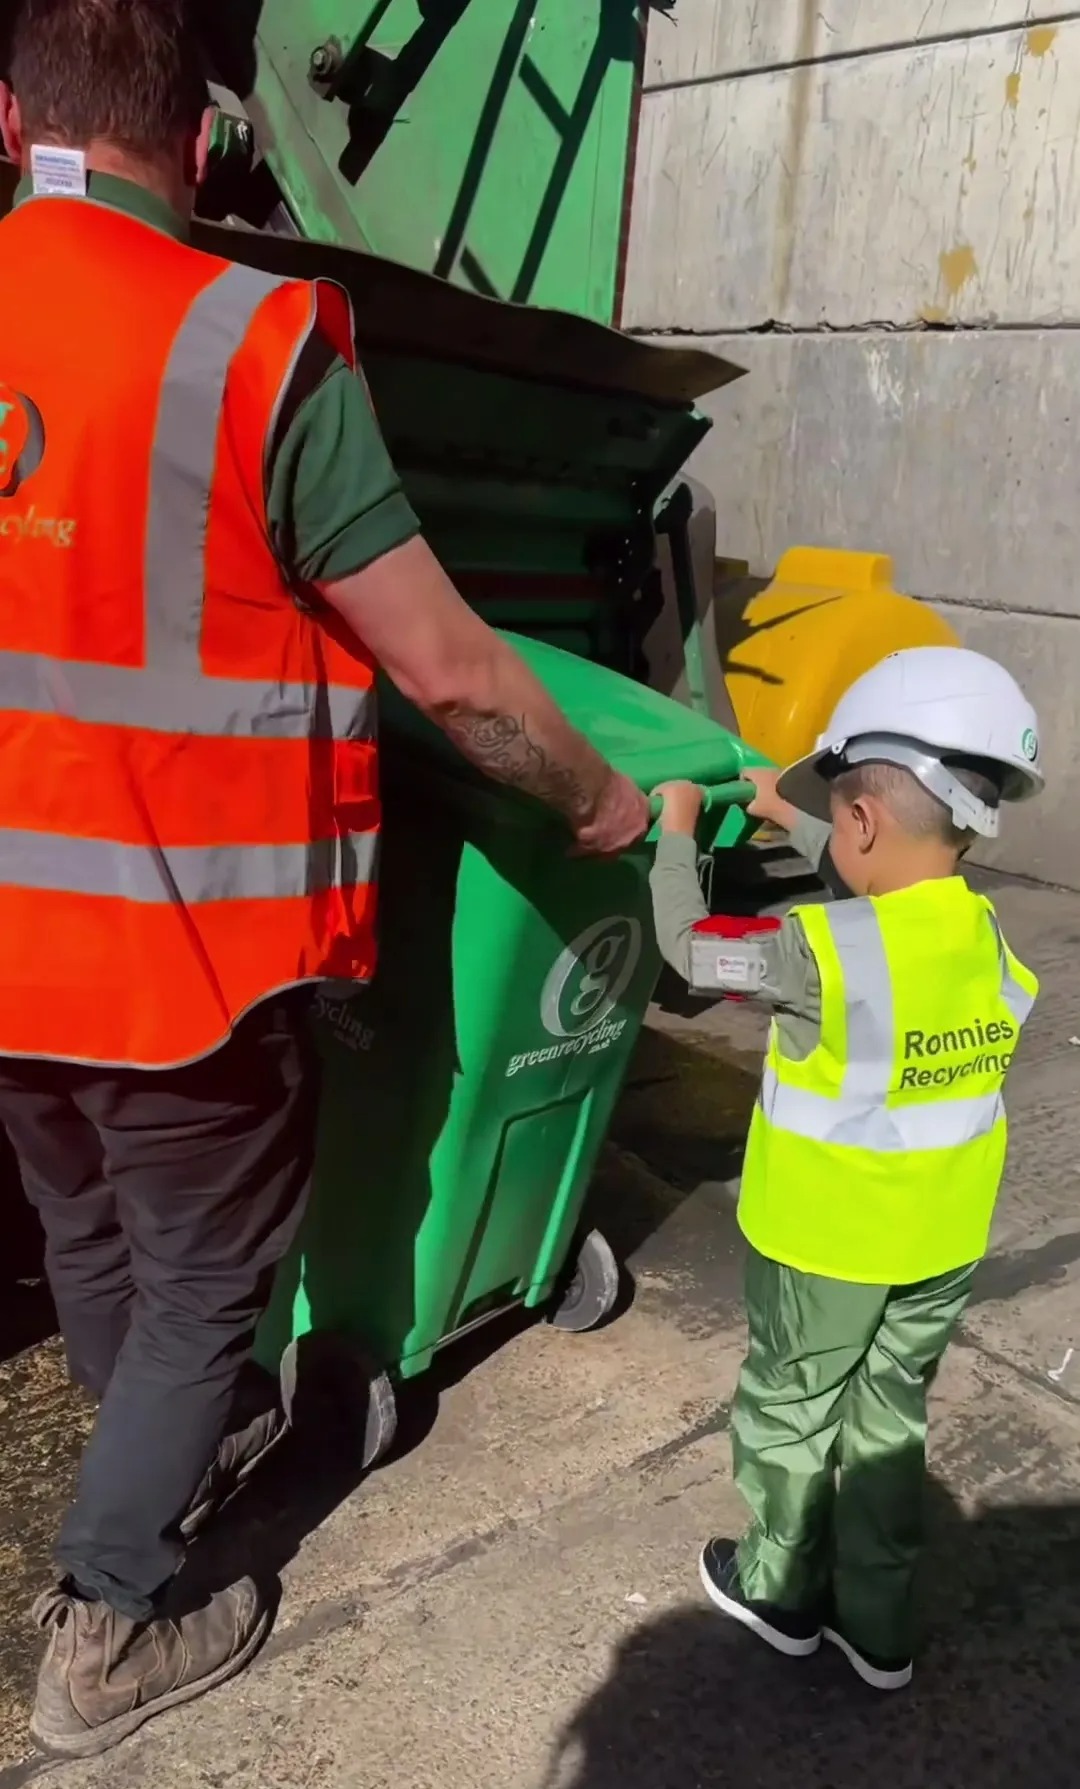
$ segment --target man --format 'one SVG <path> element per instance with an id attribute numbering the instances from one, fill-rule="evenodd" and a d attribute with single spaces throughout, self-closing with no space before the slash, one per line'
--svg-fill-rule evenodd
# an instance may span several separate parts
<path id="1" fill-rule="evenodd" d="M 378 791 L 372 679 L 378 663 L 477 767 L 558 809 L 582 851 L 613 854 L 644 835 L 647 804 L 568 724 L 517 656 L 463 604 L 422 541 L 355 373 L 349 304 L 336 288 L 275 279 L 192 250 L 184 229 L 208 154 L 206 88 L 179 0 L 27 0 L 15 28 L 0 120 L 5 148 L 27 174 L 0 236 L 8 272 L 0 296 L 0 1107 L 46 1232 L 49 1268 L 73 1376 L 102 1401 L 57 1551 L 63 1578 L 35 1609 L 48 1640 L 32 1727 L 41 1744 L 71 1757 L 104 1751 L 150 1716 L 221 1682 L 248 1662 L 269 1626 L 269 1612 L 249 1581 L 187 1609 L 174 1579 L 187 1533 L 281 1435 L 279 1411 L 250 1405 L 241 1372 L 278 1263 L 297 1231 L 311 1174 L 316 1096 L 297 993 L 326 977 L 363 983 L 373 972 Z"/>

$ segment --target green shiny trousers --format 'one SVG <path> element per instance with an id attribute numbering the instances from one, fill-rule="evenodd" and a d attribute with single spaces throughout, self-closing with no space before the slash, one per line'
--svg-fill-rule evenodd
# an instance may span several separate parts
<path id="1" fill-rule="evenodd" d="M 872 1286 L 801 1273 L 751 1252 L 745 1278 L 750 1343 L 732 1410 L 735 1480 L 753 1520 L 739 1547 L 740 1581 L 747 1598 L 799 1610 L 819 1607 L 857 1648 L 885 1660 L 910 1658 L 914 1647 L 914 1584 L 922 1540 L 928 1386 L 970 1294 L 974 1265 L 911 1286 Z"/>

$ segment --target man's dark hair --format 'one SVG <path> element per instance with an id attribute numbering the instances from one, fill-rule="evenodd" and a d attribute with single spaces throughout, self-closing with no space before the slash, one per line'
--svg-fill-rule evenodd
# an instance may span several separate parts
<path id="1" fill-rule="evenodd" d="M 12 88 L 19 105 L 25 139 L 79 146 L 102 139 L 136 156 L 152 157 L 174 146 L 176 139 L 195 128 L 208 99 L 198 39 L 192 26 L 188 0 L 23 0 L 12 34 L 8 63 Z"/>

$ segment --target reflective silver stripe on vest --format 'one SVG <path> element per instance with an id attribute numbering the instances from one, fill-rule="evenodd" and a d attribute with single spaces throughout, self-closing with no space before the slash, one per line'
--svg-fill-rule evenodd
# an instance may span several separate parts
<path id="1" fill-rule="evenodd" d="M 336 686 L 260 682 L 214 677 L 186 678 L 151 670 L 84 662 L 61 661 L 35 655 L 0 652 L 0 709 L 71 716 L 90 723 L 136 727 L 147 731 L 219 737 L 306 738 L 365 740 L 376 734 L 374 692 Z"/>
<path id="2" fill-rule="evenodd" d="M 1002 974 L 1002 997 L 1012 1017 L 1021 1025 L 1026 1021 L 1033 1008 L 1035 997 L 1013 976 L 1003 935 L 996 915 L 991 908 L 987 910 L 996 938 Z"/>
<path id="3" fill-rule="evenodd" d="M 199 658 L 204 593 L 206 532 L 226 381 L 231 360 L 242 344 L 260 303 L 285 280 L 244 266 L 230 266 L 193 301 L 175 337 L 165 370 L 153 443 L 145 555 L 145 669 L 0 651 L 0 707 L 34 713 L 68 715 L 84 721 L 165 733 L 240 737 L 368 739 L 376 730 L 372 692 L 336 684 L 327 688 L 263 679 L 218 678 L 204 673 Z"/>
<path id="4" fill-rule="evenodd" d="M 845 1005 L 846 1057 L 840 1094 L 834 1098 L 782 1083 L 769 1063 L 764 1070 L 760 1099 L 763 1113 L 777 1128 L 821 1143 L 862 1148 L 881 1153 L 955 1148 L 989 1133 L 1005 1117 L 1001 1092 L 960 1099 L 937 1098 L 893 1107 L 887 1104 L 894 1071 L 895 1036 L 892 982 L 878 915 L 869 898 L 839 902 L 823 910 L 840 963 Z M 1001 932 L 994 919 L 1001 966 L 1003 999 L 1019 1024 L 1026 1018 L 1034 1001 L 1011 975 Z"/>
<path id="5" fill-rule="evenodd" d="M 891 1081 L 893 1049 L 893 1004 L 890 972 L 877 914 L 870 901 L 854 900 L 835 904 L 835 911 L 827 914 L 830 932 L 840 961 L 845 1003 L 846 1033 L 846 1062 L 843 1090 L 845 1101 L 885 1099 Z"/>
<path id="6" fill-rule="evenodd" d="M 152 453 L 145 563 L 146 612 L 145 657 L 148 668 L 199 676 L 201 622 L 205 588 L 204 566 L 207 519 L 228 370 L 262 302 L 284 281 L 254 269 L 236 265 L 228 267 L 196 297 L 175 337 L 163 376 Z"/>
<path id="7" fill-rule="evenodd" d="M 67 892 L 153 904 L 296 898 L 321 893 L 333 888 L 361 886 L 373 880 L 377 866 L 378 835 L 370 831 L 312 843 L 167 847 L 153 847 L 0 828 L 0 883 L 42 891 Z"/>
<path id="8" fill-rule="evenodd" d="M 821 1143 L 862 1148 L 882 1153 L 953 1148 L 988 1133 L 1005 1116 L 1001 1093 L 962 1099 L 941 1099 L 890 1107 L 880 1102 L 866 1103 L 849 1098 L 846 1090 L 836 1099 L 779 1083 L 772 1067 L 765 1067 L 760 1100 L 766 1116 L 781 1129 Z"/>

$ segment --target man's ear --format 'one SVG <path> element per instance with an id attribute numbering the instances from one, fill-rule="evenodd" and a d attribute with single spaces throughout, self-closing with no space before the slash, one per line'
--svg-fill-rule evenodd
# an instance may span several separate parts
<path id="1" fill-rule="evenodd" d="M 204 110 L 194 145 L 193 185 L 201 187 L 207 176 L 210 159 L 210 152 L 214 122 L 217 115 L 217 107 L 209 106 Z"/>
<path id="2" fill-rule="evenodd" d="M 6 154 L 18 165 L 22 164 L 23 150 L 23 140 L 22 125 L 18 102 L 7 82 L 0 81 L 0 134 Z"/>

